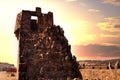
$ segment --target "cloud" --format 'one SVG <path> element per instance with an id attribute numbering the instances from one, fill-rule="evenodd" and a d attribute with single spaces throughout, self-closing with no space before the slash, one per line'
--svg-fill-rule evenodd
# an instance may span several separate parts
<path id="1" fill-rule="evenodd" d="M 87 5 L 85 3 L 81 2 L 79 2 L 79 5 L 83 7 L 86 7 Z"/>
<path id="2" fill-rule="evenodd" d="M 112 4 L 118 6 L 120 6 L 120 0 L 103 0 L 103 3 L 107 3 Z"/>
<path id="3" fill-rule="evenodd" d="M 120 40 L 119 42 L 120 38 L 120 34 L 115 35 L 111 34 L 100 34 L 100 39 L 98 40 L 102 43 L 100 44 L 113 45 L 120 46 Z"/>
<path id="4" fill-rule="evenodd" d="M 69 2 L 77 1 L 78 0 L 65 0 Z"/>
<path id="5" fill-rule="evenodd" d="M 88 12 L 91 12 L 96 13 L 100 12 L 100 10 L 94 9 L 89 9 Z"/>
<path id="6" fill-rule="evenodd" d="M 108 34 L 100 34 L 101 37 L 105 37 L 109 38 L 107 37 L 118 38 L 119 36 L 120 35 L 116 35 Z"/>
<path id="7" fill-rule="evenodd" d="M 120 40 L 119 42 L 120 38 L 120 33 L 115 34 L 113 33 L 114 34 L 110 33 L 111 34 L 107 33 L 101 33 L 100 36 L 99 34 L 95 43 L 98 44 L 107 45 L 111 45 L 120 46 Z"/>
<path id="8" fill-rule="evenodd" d="M 115 25 L 114 28 L 120 28 L 120 23 L 119 25 Z"/>
<path id="9" fill-rule="evenodd" d="M 73 47 L 76 55 L 82 57 L 120 57 L 120 47 L 114 46 L 110 45 L 112 46 L 103 45 L 95 44 L 90 44 L 88 45 L 83 45 L 75 46 Z"/>
<path id="10" fill-rule="evenodd" d="M 117 32 L 115 31 L 120 32 L 120 29 L 117 28 L 120 27 L 120 17 L 111 17 L 109 18 L 104 18 L 104 20 L 103 21 L 98 23 L 97 25 L 101 30 L 106 31 L 115 32 Z"/>

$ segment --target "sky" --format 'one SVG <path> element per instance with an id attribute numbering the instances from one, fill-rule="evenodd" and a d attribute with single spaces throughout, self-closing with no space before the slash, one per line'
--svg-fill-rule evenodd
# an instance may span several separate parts
<path id="1" fill-rule="evenodd" d="M 41 7 L 43 13 L 46 13 L 50 11 L 53 12 L 54 16 L 54 24 L 56 25 L 60 25 L 63 29 L 65 31 L 65 35 L 71 45 L 72 50 L 72 54 L 76 56 L 78 61 L 79 60 L 84 60 L 88 59 L 93 60 L 100 60 L 109 59 L 120 58 L 120 9 L 120 0 L 0 0 L 0 62 L 5 62 L 12 63 L 16 65 L 17 63 L 18 46 L 18 42 L 14 34 L 14 30 L 16 19 L 16 15 L 23 10 L 30 10 L 34 11 L 36 6 L 37 7 Z"/>

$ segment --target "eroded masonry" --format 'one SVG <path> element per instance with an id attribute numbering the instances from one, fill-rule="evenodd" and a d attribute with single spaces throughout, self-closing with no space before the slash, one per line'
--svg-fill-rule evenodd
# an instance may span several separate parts
<path id="1" fill-rule="evenodd" d="M 15 34 L 17 38 L 19 41 L 19 80 L 69 80 L 76 78 L 82 79 L 81 73 L 79 71 L 79 65 L 76 61 L 76 57 L 71 55 L 71 47 L 68 43 L 68 41 L 64 35 L 64 33 L 63 29 L 59 26 L 54 25 L 53 20 L 53 13 L 51 12 L 49 12 L 46 14 L 41 13 L 41 8 L 38 8 L 37 6 L 36 11 L 30 11 L 24 10 L 20 13 L 17 16 L 16 24 L 15 29 Z"/>

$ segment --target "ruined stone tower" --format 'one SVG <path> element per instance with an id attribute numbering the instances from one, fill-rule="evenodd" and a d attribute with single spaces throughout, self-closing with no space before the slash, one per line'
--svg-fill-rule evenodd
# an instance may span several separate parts
<path id="1" fill-rule="evenodd" d="M 71 79 L 78 78 L 81 80 L 82 78 L 81 74 L 80 74 L 78 66 L 80 65 L 76 62 L 76 57 L 71 55 L 71 47 L 68 43 L 68 41 L 64 35 L 64 32 L 62 28 L 59 27 L 61 26 L 57 26 L 53 24 L 53 13 L 51 12 L 49 12 L 46 14 L 41 13 L 41 8 L 38 8 L 37 6 L 36 11 L 30 11 L 24 10 L 20 13 L 17 16 L 16 24 L 15 29 L 15 34 L 17 38 L 19 41 L 19 70 L 18 68 L 19 74 L 19 80 L 66 80 L 69 78 Z M 35 19 L 31 18 L 33 17 L 37 17 Z"/>

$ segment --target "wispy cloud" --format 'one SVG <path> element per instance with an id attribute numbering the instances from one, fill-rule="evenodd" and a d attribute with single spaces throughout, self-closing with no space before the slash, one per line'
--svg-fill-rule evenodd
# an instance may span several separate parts
<path id="1" fill-rule="evenodd" d="M 103 3 L 107 3 L 112 4 L 118 6 L 120 6 L 120 0 L 103 0 Z"/>
<path id="2" fill-rule="evenodd" d="M 94 9 L 89 9 L 88 12 L 91 12 L 96 13 L 100 12 L 100 10 Z"/>
<path id="3" fill-rule="evenodd" d="M 118 38 L 119 36 L 120 35 L 116 35 L 108 34 L 100 34 L 100 37 L 104 37 L 108 38 L 109 37 L 114 38 Z"/>
<path id="4" fill-rule="evenodd" d="M 115 25 L 114 27 L 116 28 L 120 28 L 120 23 L 119 25 Z"/>
<path id="5" fill-rule="evenodd" d="M 106 45 L 92 44 L 88 44 L 90 45 L 84 45 L 74 46 L 74 50 L 77 52 L 75 52 L 78 56 L 82 56 L 93 57 L 116 57 L 120 56 L 119 52 L 120 54 L 120 47 L 109 45 L 110 46 Z"/>
<path id="6" fill-rule="evenodd" d="M 65 0 L 69 2 L 77 1 L 78 0 Z"/>
<path id="7" fill-rule="evenodd" d="M 112 17 L 108 18 L 104 18 L 104 21 L 98 23 L 97 26 L 102 30 L 113 32 L 118 31 L 116 32 L 120 32 L 120 27 L 119 29 L 120 25 L 120 18 Z"/>
<path id="8" fill-rule="evenodd" d="M 83 2 L 80 2 L 79 0 L 79 5 L 83 7 L 87 7 L 87 4 Z"/>

